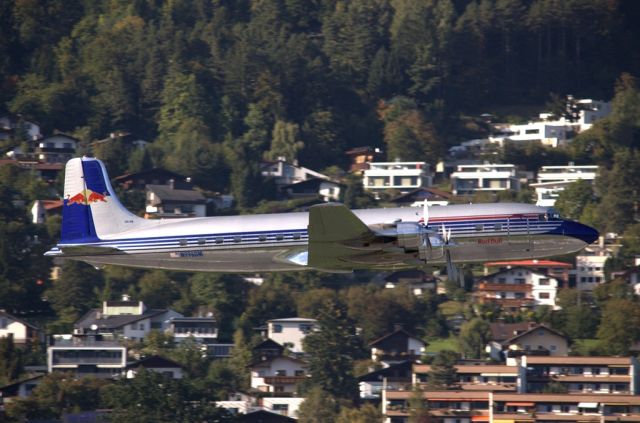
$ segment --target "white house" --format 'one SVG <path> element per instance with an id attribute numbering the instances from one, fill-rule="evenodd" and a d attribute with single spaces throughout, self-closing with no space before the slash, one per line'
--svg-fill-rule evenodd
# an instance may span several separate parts
<path id="1" fill-rule="evenodd" d="M 326 180 L 330 179 L 329 177 L 323 174 L 299 165 L 297 162 L 292 163 L 288 163 L 284 157 L 280 157 L 275 161 L 263 162 L 261 165 L 262 171 L 261 173 L 263 177 L 274 179 L 276 186 L 280 187 L 297 183 L 314 178 L 318 178 Z"/>
<path id="2" fill-rule="evenodd" d="M 175 343 L 181 343 L 188 339 L 192 339 L 201 344 L 212 344 L 216 343 L 218 335 L 218 329 L 215 317 L 174 317 L 169 319 L 167 333 L 172 335 Z"/>
<path id="3" fill-rule="evenodd" d="M 150 356 L 134 362 L 127 364 L 125 374 L 126 378 L 131 379 L 135 377 L 139 371 L 143 368 L 150 371 L 156 372 L 174 379 L 180 379 L 184 376 L 183 367 L 179 364 L 172 360 L 170 360 L 160 356 L 154 355 L 155 356 Z"/>
<path id="4" fill-rule="evenodd" d="M 193 217 L 206 217 L 206 200 L 201 192 L 193 189 L 189 182 L 183 183 L 171 179 L 168 185 L 158 185 L 150 184 L 146 185 L 146 214 L 150 217 L 168 218 Z"/>
<path id="5" fill-rule="evenodd" d="M 0 140 L 7 139 L 13 134 L 14 134 L 16 129 L 23 130 L 29 140 L 34 140 L 41 138 L 40 126 L 36 123 L 32 121 L 22 119 L 20 116 L 10 115 L 0 115 Z"/>
<path id="6" fill-rule="evenodd" d="M 110 378 L 119 376 L 125 371 L 127 360 L 127 347 L 114 341 L 105 341 L 96 336 L 53 335 L 52 343 L 47 349 L 47 368 L 48 372 L 58 371 L 73 372 L 79 377 L 84 376 L 91 376 L 99 378 Z"/>
<path id="7" fill-rule="evenodd" d="M 611 257 L 611 253 L 603 248 L 597 248 L 590 251 L 584 250 L 580 255 L 576 256 L 576 265 L 575 272 L 576 288 L 580 290 L 591 291 L 596 288 L 599 284 L 605 282 L 604 266 L 607 259 Z"/>
<path id="8" fill-rule="evenodd" d="M 295 317 L 293 318 L 274 319 L 267 321 L 267 337 L 283 346 L 288 347 L 291 352 L 296 353 L 304 353 L 302 342 L 306 335 L 311 332 L 318 329 L 317 321 L 314 319 Z"/>
<path id="9" fill-rule="evenodd" d="M 376 195 L 383 191 L 391 189 L 395 189 L 405 193 L 423 187 L 429 187 L 432 185 L 433 177 L 429 164 L 425 162 L 373 162 L 369 164 L 369 169 L 364 171 L 363 184 L 365 189 L 372 192 Z"/>
<path id="10" fill-rule="evenodd" d="M 261 410 L 277 414 L 294 418 L 298 418 L 298 410 L 304 399 L 300 397 L 271 397 L 273 396 L 259 398 L 255 396 L 242 393 L 234 393 L 229 396 L 228 400 L 224 401 L 217 401 L 215 406 L 224 408 L 233 415 L 253 413 Z"/>
<path id="11" fill-rule="evenodd" d="M 560 285 L 557 279 L 546 274 L 529 268 L 521 267 L 509 268 L 480 278 L 475 296 L 483 303 L 494 303 L 508 309 L 513 308 L 518 309 L 530 306 L 548 305 L 556 309 L 556 296 Z"/>
<path id="12" fill-rule="evenodd" d="M 307 378 L 308 370 L 308 364 L 304 361 L 288 356 L 277 356 L 255 363 L 250 367 L 251 375 L 251 388 L 262 392 L 285 393 L 293 393 L 297 392 L 297 385 L 302 382 Z"/>
<path id="13" fill-rule="evenodd" d="M 14 316 L 0 309 L 0 338 L 12 337 L 15 344 L 27 344 L 36 341 L 42 342 L 44 339 L 42 331 L 36 326 L 24 320 Z"/>
<path id="14" fill-rule="evenodd" d="M 398 323 L 394 331 L 370 342 L 369 346 L 371 349 L 371 360 L 378 361 L 388 364 L 397 363 L 408 360 L 417 360 L 424 353 L 426 346 L 425 342 L 405 330 Z"/>
<path id="15" fill-rule="evenodd" d="M 75 155 L 76 150 L 79 140 L 71 136 L 60 133 L 44 138 L 38 143 L 37 154 L 38 160 L 48 163 L 65 163 Z"/>
<path id="16" fill-rule="evenodd" d="M 570 184 L 578 180 L 594 181 L 597 175 L 598 170 L 598 166 L 592 165 L 574 165 L 570 163 L 568 166 L 544 166 L 539 170 L 536 183 L 530 185 L 535 188 L 537 199 L 536 205 L 546 207 L 553 207 L 560 193 Z"/>
<path id="17" fill-rule="evenodd" d="M 124 339 L 135 341 L 143 341 L 151 330 L 166 331 L 169 327 L 169 323 L 172 318 L 183 317 L 180 313 L 170 309 L 147 309 L 143 302 L 129 301 L 127 297 L 121 301 L 107 301 L 103 302 L 102 308 L 91 310 L 74 323 L 74 335 L 98 334 L 107 339 L 115 340 Z"/>
<path id="18" fill-rule="evenodd" d="M 483 164 L 481 165 L 459 165 L 454 173 L 451 174 L 452 191 L 454 195 L 460 195 L 473 194 L 477 192 L 495 192 L 507 190 L 520 191 L 520 184 L 516 166 L 512 164 Z"/>

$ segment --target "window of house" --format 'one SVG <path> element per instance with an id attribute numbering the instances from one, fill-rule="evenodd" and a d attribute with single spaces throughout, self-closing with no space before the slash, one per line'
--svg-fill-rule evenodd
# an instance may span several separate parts
<path id="1" fill-rule="evenodd" d="M 277 375 L 275 376 L 286 376 L 287 374 L 286 370 L 276 370 L 275 374 Z"/>
<path id="2" fill-rule="evenodd" d="M 8 319 L 4 318 L 2 319 L 0 319 L 0 329 L 6 329 L 8 326 Z"/>
<path id="3" fill-rule="evenodd" d="M 539 299 L 549 299 L 550 297 L 550 293 L 546 292 L 542 292 L 540 293 L 539 294 Z"/>
<path id="4" fill-rule="evenodd" d="M 506 278 L 502 277 L 498 278 L 498 283 L 502 283 L 500 284 L 506 283 Z"/>
<path id="5" fill-rule="evenodd" d="M 550 280 L 547 278 L 542 278 L 541 280 L 540 278 L 539 285 L 546 285 L 544 286 L 550 285 Z"/>
<path id="6" fill-rule="evenodd" d="M 299 376 L 304 376 L 305 373 L 304 370 L 295 370 L 295 376 L 301 377 Z"/>
<path id="7" fill-rule="evenodd" d="M 284 392 L 284 386 L 280 385 L 278 385 L 274 387 L 274 392 L 275 392 L 279 393 Z"/>
<path id="8" fill-rule="evenodd" d="M 540 129 L 526 129 L 525 132 L 525 134 L 539 134 Z"/>
<path id="9" fill-rule="evenodd" d="M 518 299 L 523 299 L 525 297 L 524 293 L 518 292 L 519 293 L 515 293 L 515 298 Z"/>
<path id="10" fill-rule="evenodd" d="M 282 325 L 278 324 L 274 324 L 273 327 L 273 332 L 276 333 L 282 333 Z"/>
<path id="11" fill-rule="evenodd" d="M 142 331 L 146 330 L 145 329 L 145 325 L 144 323 L 140 323 L 138 329 Z"/>
<path id="12" fill-rule="evenodd" d="M 311 331 L 312 327 L 312 325 L 308 324 L 300 324 L 299 327 L 300 331 L 305 334 L 307 334 Z"/>
<path id="13" fill-rule="evenodd" d="M 273 404 L 273 408 L 271 408 L 275 411 L 288 411 L 289 409 L 288 404 Z"/>
<path id="14" fill-rule="evenodd" d="M 554 345 L 550 345 L 549 348 L 551 351 L 554 351 L 558 348 Z"/>
<path id="15" fill-rule="evenodd" d="M 518 284 L 525 284 L 526 281 L 525 278 L 515 278 L 515 283 Z"/>

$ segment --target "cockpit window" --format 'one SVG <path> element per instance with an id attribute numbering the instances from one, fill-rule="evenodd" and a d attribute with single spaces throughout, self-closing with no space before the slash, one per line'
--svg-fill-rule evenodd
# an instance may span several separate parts
<path id="1" fill-rule="evenodd" d="M 555 209 L 551 208 L 547 210 L 545 214 L 547 216 L 547 220 L 557 220 L 561 219 L 561 216 L 560 215 Z"/>

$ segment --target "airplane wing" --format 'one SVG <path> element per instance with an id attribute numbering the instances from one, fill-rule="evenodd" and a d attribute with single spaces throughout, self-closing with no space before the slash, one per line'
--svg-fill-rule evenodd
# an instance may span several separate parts
<path id="1" fill-rule="evenodd" d="M 370 244 L 380 236 L 372 232 L 370 228 L 345 206 L 337 203 L 331 203 L 312 206 L 309 211 L 309 246 L 308 265 L 318 269 L 338 270 L 344 268 L 354 268 L 350 263 L 361 262 L 364 257 L 369 255 L 375 251 L 379 251 L 381 247 L 375 247 Z"/>

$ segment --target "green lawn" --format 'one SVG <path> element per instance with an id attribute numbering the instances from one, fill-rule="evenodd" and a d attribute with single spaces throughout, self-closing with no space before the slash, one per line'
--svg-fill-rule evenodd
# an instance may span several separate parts
<path id="1" fill-rule="evenodd" d="M 436 353 L 443 350 L 448 350 L 459 351 L 459 347 L 458 342 L 456 337 L 451 337 L 447 338 L 438 338 L 430 341 L 426 349 L 426 353 Z"/>
<path id="2" fill-rule="evenodd" d="M 439 305 L 439 308 L 443 315 L 446 317 L 454 316 L 459 314 L 463 314 L 464 306 L 464 302 L 454 301 L 447 301 Z"/>

